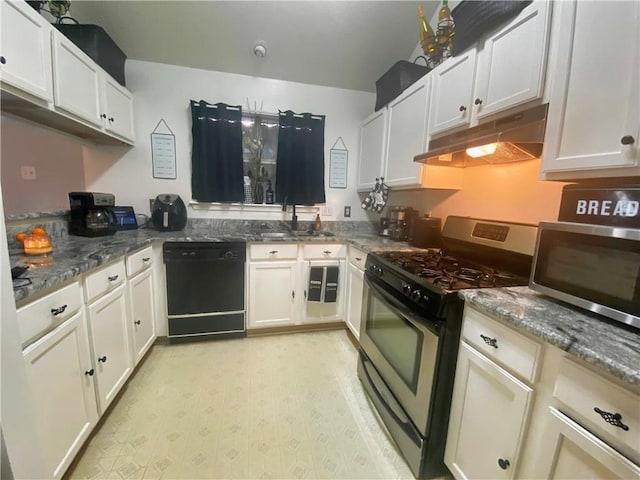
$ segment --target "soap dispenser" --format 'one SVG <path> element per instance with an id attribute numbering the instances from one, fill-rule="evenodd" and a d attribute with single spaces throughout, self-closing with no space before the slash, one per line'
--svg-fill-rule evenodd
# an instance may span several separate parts
<path id="1" fill-rule="evenodd" d="M 272 188 L 272 184 L 270 180 L 267 180 L 267 189 L 265 193 L 266 200 L 265 198 L 266 205 L 267 204 L 274 204 L 274 192 Z"/>
<path id="2" fill-rule="evenodd" d="M 322 227 L 321 222 L 320 216 L 318 213 L 315 220 L 315 231 L 320 232 Z"/>

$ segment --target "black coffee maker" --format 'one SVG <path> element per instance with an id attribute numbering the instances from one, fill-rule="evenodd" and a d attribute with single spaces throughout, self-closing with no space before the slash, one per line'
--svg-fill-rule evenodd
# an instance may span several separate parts
<path id="1" fill-rule="evenodd" d="M 69 192 L 70 214 L 69 234 L 74 235 L 92 237 L 112 235 L 117 231 L 115 218 L 110 208 L 115 205 L 115 198 L 113 194 L 92 192 Z"/>

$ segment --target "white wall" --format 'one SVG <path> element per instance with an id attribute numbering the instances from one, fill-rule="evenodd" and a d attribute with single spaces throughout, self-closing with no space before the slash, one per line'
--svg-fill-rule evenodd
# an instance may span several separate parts
<path id="1" fill-rule="evenodd" d="M 186 202 L 191 199 L 190 175 L 191 123 L 189 104 L 190 99 L 246 106 L 248 97 L 250 104 L 263 105 L 263 111 L 271 113 L 286 109 L 325 115 L 325 175 L 327 206 L 331 207 L 332 215 L 322 215 L 325 220 L 343 219 L 343 205 L 351 205 L 353 220 L 367 220 L 366 215 L 359 207 L 360 201 L 356 193 L 356 172 L 358 160 L 359 122 L 374 109 L 375 94 L 326 87 L 146 62 L 128 60 L 126 66 L 127 86 L 134 95 L 135 124 L 137 141 L 136 146 L 119 158 L 121 151 L 111 152 L 104 148 L 96 149 L 85 147 L 84 156 L 85 181 L 87 189 L 115 193 L 119 205 L 132 205 L 139 213 L 149 213 L 149 200 L 161 193 L 178 193 Z M 176 136 L 177 180 L 156 179 L 152 178 L 152 162 L 150 144 L 150 134 L 162 117 Z M 348 189 L 329 189 L 329 150 L 338 137 L 342 138 L 349 152 L 348 165 Z M 278 211 L 257 211 L 253 208 L 248 211 L 217 211 L 189 210 L 190 217 L 282 218 L 291 216 Z M 299 215 L 300 220 L 312 220 L 312 213 Z"/>

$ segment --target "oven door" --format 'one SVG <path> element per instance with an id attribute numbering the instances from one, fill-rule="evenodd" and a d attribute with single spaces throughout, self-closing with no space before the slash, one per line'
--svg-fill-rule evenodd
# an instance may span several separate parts
<path id="1" fill-rule="evenodd" d="M 410 307 L 390 291 L 369 272 L 365 272 L 364 300 L 360 344 L 362 349 L 379 375 L 402 407 L 422 436 L 427 432 L 432 389 L 439 352 L 439 339 L 440 331 L 438 324 L 413 312 Z"/>

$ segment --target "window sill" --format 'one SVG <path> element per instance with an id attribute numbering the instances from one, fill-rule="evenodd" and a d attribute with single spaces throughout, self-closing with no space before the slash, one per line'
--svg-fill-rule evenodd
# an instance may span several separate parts
<path id="1" fill-rule="evenodd" d="M 275 212 L 273 213 L 282 212 L 282 206 L 279 204 L 255 204 L 233 203 L 211 203 L 191 201 L 190 200 L 189 205 L 191 209 L 201 211 L 243 212 Z M 296 213 L 311 213 L 315 214 L 320 212 L 320 206 L 296 206 Z M 289 207 L 286 208 L 290 211 Z"/>

